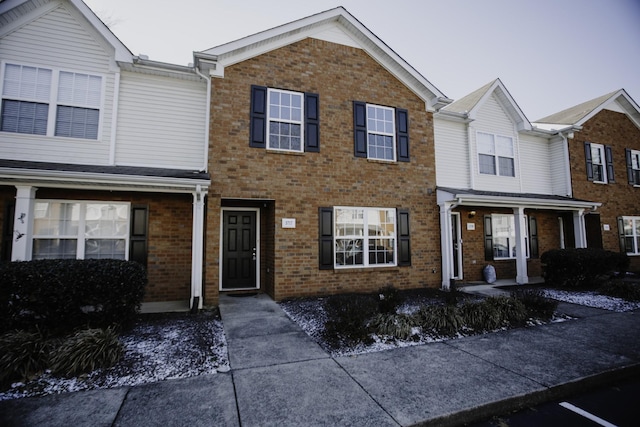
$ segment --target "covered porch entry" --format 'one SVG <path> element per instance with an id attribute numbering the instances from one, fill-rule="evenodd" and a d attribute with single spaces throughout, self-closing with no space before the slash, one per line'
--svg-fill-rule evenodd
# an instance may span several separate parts
<path id="1" fill-rule="evenodd" d="M 437 192 L 437 199 L 440 210 L 442 265 L 442 289 L 448 290 L 452 283 L 482 281 L 482 269 L 488 264 L 494 265 L 499 279 L 515 280 L 517 284 L 530 284 L 530 277 L 540 277 L 541 269 L 538 257 L 545 251 L 565 247 L 586 247 L 585 215 L 597 209 L 599 203 L 552 195 L 518 194 L 439 188 Z"/>

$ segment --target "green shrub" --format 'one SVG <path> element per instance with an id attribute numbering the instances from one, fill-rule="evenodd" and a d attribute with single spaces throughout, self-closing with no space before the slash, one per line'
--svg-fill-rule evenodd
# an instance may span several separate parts
<path id="1" fill-rule="evenodd" d="M 550 320 L 557 309 L 558 301 L 545 297 L 542 291 L 537 289 L 525 289 L 523 290 L 517 290 L 512 292 L 512 296 L 524 304 L 525 308 L 526 308 L 528 317 L 533 318 L 537 318 L 546 321 Z"/>
<path id="2" fill-rule="evenodd" d="M 18 379 L 25 380 L 32 375 L 43 370 L 47 367 L 48 360 L 51 344 L 39 331 L 34 332 L 20 331 L 11 331 L 0 336 L 0 385 Z"/>
<path id="3" fill-rule="evenodd" d="M 422 327 L 424 332 L 432 331 L 439 335 L 451 337 L 455 336 L 461 331 L 464 326 L 464 320 L 457 305 L 427 305 L 420 308 L 416 314 L 416 322 Z"/>
<path id="4" fill-rule="evenodd" d="M 389 285 L 379 289 L 378 293 L 380 300 L 379 298 L 378 308 L 380 313 L 395 313 L 398 307 L 403 301 L 403 297 L 397 289 L 393 285 Z"/>
<path id="5" fill-rule="evenodd" d="M 65 339 L 60 346 L 55 349 L 51 357 L 51 369 L 54 373 L 66 376 L 73 376 L 84 373 L 88 373 L 99 368 L 108 368 L 114 365 L 120 358 L 123 352 L 123 347 L 119 340 L 116 332 L 111 328 L 105 329 L 87 329 L 79 331 Z"/>
<path id="6" fill-rule="evenodd" d="M 477 332 L 492 331 L 502 326 L 502 316 L 497 307 L 498 306 L 487 304 L 486 300 L 479 302 L 468 302 L 462 305 L 460 309 L 461 315 L 463 318 L 463 324 Z"/>
<path id="7" fill-rule="evenodd" d="M 501 317 L 501 323 L 505 326 L 515 326 L 523 324 L 528 319 L 526 308 L 522 302 L 515 298 L 503 296 L 499 296 L 495 297 L 489 297 L 483 302 L 493 309 L 494 307 Z"/>
<path id="8" fill-rule="evenodd" d="M 343 344 L 347 346 L 353 346 L 359 343 L 371 343 L 371 339 L 367 325 L 371 319 L 378 312 L 378 302 L 374 295 L 366 295 L 352 294 L 350 295 L 336 295 L 328 297 L 325 301 L 324 308 L 327 315 L 327 319 L 323 333 L 328 344 L 336 348 L 340 347 Z"/>
<path id="9" fill-rule="evenodd" d="M 542 254 L 541 261 L 544 267 L 544 274 L 545 282 L 553 286 L 575 288 L 593 288 L 601 282 L 603 277 L 608 277 L 614 272 L 618 271 L 623 272 L 628 268 L 630 260 L 626 254 L 592 248 L 579 248 L 577 249 L 559 249 L 548 251 Z"/>
<path id="10" fill-rule="evenodd" d="M 372 331 L 380 335 L 392 336 L 397 339 L 406 340 L 412 336 L 412 330 L 414 326 L 414 321 L 413 317 L 406 314 L 386 313 L 378 313 L 369 324 Z"/>
<path id="11" fill-rule="evenodd" d="M 640 283 L 635 283 L 617 279 L 608 281 L 599 289 L 599 293 L 610 296 L 621 298 L 630 301 L 640 301 Z"/>
<path id="12" fill-rule="evenodd" d="M 105 327 L 115 324 L 123 325 L 133 320 L 140 306 L 147 280 L 144 268 L 136 262 L 117 260 L 46 260 L 16 262 L 0 264 L 0 332 L 16 329 L 29 329 L 38 328 L 43 331 L 64 334 L 80 327 Z"/>

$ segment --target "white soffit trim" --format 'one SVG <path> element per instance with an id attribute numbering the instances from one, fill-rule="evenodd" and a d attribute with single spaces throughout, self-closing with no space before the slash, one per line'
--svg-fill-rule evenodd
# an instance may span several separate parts
<path id="1" fill-rule="evenodd" d="M 507 207 L 511 208 L 516 207 L 532 208 L 576 210 L 581 209 L 596 209 L 603 204 L 595 202 L 572 200 L 563 200 L 528 197 L 501 196 L 487 195 L 479 195 L 460 193 L 453 193 L 443 190 L 438 190 L 438 203 L 453 202 L 457 205 L 493 207 Z"/>

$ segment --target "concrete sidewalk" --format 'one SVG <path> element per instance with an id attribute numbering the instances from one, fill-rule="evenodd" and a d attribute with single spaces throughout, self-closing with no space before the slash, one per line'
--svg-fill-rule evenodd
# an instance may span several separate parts
<path id="1" fill-rule="evenodd" d="M 430 344 L 356 356 L 332 358 L 292 322 L 274 302 L 263 295 L 241 298 L 222 296 L 220 307 L 229 349 L 230 372 L 117 389 L 98 390 L 0 402 L 0 425 L 7 426 L 152 426 L 163 425 L 208 426 L 395 425 L 429 424 L 456 425 L 582 390 L 588 386 L 640 373 L 640 312 L 618 313 L 561 303 L 558 310 L 578 318 L 571 321 L 499 332 Z"/>

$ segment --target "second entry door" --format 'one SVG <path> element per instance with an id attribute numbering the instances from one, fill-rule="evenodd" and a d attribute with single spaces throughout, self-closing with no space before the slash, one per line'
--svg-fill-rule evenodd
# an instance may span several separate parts
<path id="1" fill-rule="evenodd" d="M 222 290 L 243 289 L 253 289 L 257 288 L 256 268 L 257 262 L 256 227 L 256 211 L 223 211 L 223 227 L 222 282 L 221 286 Z"/>

